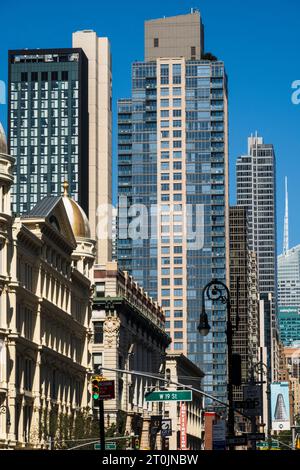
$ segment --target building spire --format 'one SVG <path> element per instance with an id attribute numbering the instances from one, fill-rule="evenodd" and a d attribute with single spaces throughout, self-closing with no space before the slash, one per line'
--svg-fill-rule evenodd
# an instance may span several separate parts
<path id="1" fill-rule="evenodd" d="M 69 188 L 69 183 L 66 181 L 65 180 L 62 186 L 63 186 L 64 195 L 63 193 L 64 197 L 68 197 L 69 196 L 68 192 Z"/>
<path id="2" fill-rule="evenodd" d="M 285 178 L 285 207 L 284 226 L 284 239 L 283 254 L 287 254 L 288 250 L 289 250 L 289 231 L 288 212 L 288 180 L 286 176 Z"/>

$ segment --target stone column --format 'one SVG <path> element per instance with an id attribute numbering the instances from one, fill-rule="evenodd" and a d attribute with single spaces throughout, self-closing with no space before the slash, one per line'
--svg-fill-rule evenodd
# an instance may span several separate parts
<path id="1" fill-rule="evenodd" d="M 9 417 L 10 425 L 8 429 L 8 438 L 15 446 L 16 440 L 15 430 L 16 420 L 16 345 L 14 341 L 8 342 L 8 355 L 7 362 L 11 361 L 12 366 L 10 374 L 8 377 L 8 399 Z"/>
<path id="2" fill-rule="evenodd" d="M 143 423 L 141 437 L 140 449 L 143 450 L 149 450 L 150 448 L 150 433 L 149 435 L 150 429 L 150 421 L 151 421 L 149 417 L 144 417 L 143 419 Z"/>

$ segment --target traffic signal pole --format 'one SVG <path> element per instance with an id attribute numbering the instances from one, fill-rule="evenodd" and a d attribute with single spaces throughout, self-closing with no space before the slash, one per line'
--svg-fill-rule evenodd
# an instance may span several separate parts
<path id="1" fill-rule="evenodd" d="M 105 435 L 104 416 L 104 400 L 100 399 L 98 400 L 99 408 L 99 423 L 100 443 L 100 447 L 102 451 L 105 451 Z"/>

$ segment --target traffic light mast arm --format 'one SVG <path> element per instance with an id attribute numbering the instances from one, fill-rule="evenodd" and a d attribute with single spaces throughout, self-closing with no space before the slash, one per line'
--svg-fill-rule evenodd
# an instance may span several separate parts
<path id="1" fill-rule="evenodd" d="M 172 380 L 163 378 L 156 375 L 150 374 L 147 372 L 134 371 L 130 371 L 123 369 L 101 367 L 102 370 L 138 376 L 144 377 L 151 378 L 157 381 L 161 381 L 170 385 L 174 385 L 185 388 L 189 390 L 194 391 L 222 405 L 227 408 L 229 408 L 229 404 L 224 402 L 205 392 L 201 390 L 188 385 L 183 384 Z M 234 412 L 250 420 L 252 419 L 249 416 L 238 410 L 234 408 Z"/>

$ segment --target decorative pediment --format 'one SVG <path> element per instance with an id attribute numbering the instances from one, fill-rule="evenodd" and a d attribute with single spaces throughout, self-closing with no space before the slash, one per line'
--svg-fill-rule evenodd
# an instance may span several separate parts
<path id="1" fill-rule="evenodd" d="M 31 212 L 21 217 L 21 222 L 31 231 L 35 232 L 37 228 L 41 233 L 53 229 L 54 232 L 59 233 L 75 250 L 76 246 L 76 242 L 72 227 L 71 226 L 66 209 L 61 196 L 55 197 L 49 197 L 45 198 L 36 205 L 31 211 Z"/>

